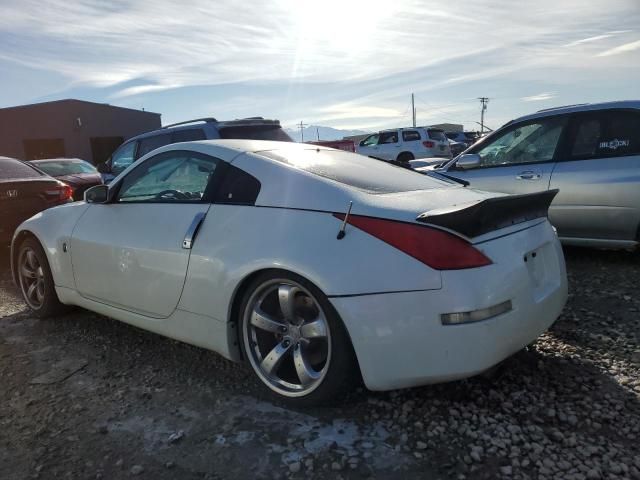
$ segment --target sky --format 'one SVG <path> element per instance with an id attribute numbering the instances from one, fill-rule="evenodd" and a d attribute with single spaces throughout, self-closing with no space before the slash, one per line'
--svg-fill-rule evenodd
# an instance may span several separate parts
<path id="1" fill-rule="evenodd" d="M 276 118 L 289 128 L 299 122 L 343 129 L 371 130 L 411 125 L 410 93 L 415 93 L 418 124 L 461 123 L 468 129 L 479 129 L 480 111 L 479 96 L 490 97 L 485 122 L 493 129 L 520 115 L 558 105 L 640 98 L 640 0 L 461 0 L 447 1 L 393 0 L 273 0 L 266 2 L 251 0 L 136 1 L 0 0 L 0 107 L 68 98 L 75 98 L 162 113 L 163 124 L 205 116 L 227 119 L 257 116 Z"/>

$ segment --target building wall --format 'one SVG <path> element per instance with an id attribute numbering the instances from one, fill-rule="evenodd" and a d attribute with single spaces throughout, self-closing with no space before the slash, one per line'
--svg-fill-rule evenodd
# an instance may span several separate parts
<path id="1" fill-rule="evenodd" d="M 106 158 L 94 158 L 91 139 L 94 138 L 94 147 L 101 157 L 105 155 L 105 150 L 114 149 L 118 143 L 136 135 L 161 127 L 160 114 L 77 100 L 63 100 L 52 102 L 0 109 L 0 155 L 23 159 L 36 156 L 39 148 L 50 152 L 59 151 L 61 138 L 64 145 L 64 156 L 81 158 L 93 162 L 102 161 Z"/>

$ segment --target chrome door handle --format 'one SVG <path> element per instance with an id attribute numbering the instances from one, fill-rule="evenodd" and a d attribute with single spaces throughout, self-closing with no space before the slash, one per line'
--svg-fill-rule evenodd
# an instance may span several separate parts
<path id="1" fill-rule="evenodd" d="M 523 180 L 537 180 L 541 178 L 541 175 L 536 173 L 532 171 L 526 171 L 522 172 L 516 176 L 516 179 Z"/>
<path id="2" fill-rule="evenodd" d="M 182 249 L 191 249 L 196 235 L 202 222 L 206 216 L 206 212 L 198 212 L 195 216 L 187 231 L 182 244 Z"/>

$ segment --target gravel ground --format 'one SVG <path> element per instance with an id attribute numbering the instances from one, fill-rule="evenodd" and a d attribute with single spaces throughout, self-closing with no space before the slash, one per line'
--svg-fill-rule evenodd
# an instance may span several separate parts
<path id="1" fill-rule="evenodd" d="M 294 411 L 269 402 L 261 394 L 247 368 L 227 361 L 211 352 L 185 345 L 82 310 L 47 322 L 31 318 L 25 310 L 7 274 L 6 259 L 0 259 L 0 392 L 0 479 L 44 478 L 87 479 L 153 478 L 158 479 L 273 478 L 387 478 L 640 479 L 640 321 L 640 254 L 571 249 L 566 252 L 571 296 L 562 316 L 549 332 L 528 349 L 507 360 L 493 378 L 476 378 L 447 384 L 385 393 L 357 392 L 339 408 Z"/>

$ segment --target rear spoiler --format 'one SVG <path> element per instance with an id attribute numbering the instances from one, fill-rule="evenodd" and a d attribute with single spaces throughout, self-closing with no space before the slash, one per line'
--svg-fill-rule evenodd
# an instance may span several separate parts
<path id="1" fill-rule="evenodd" d="M 423 213 L 417 217 L 416 221 L 445 228 L 471 238 L 496 230 L 538 218 L 547 217 L 549 206 L 559 190 L 554 189 L 537 193 L 503 196 L 490 198 L 471 204 L 459 205 L 444 209 L 434 210 Z"/>

